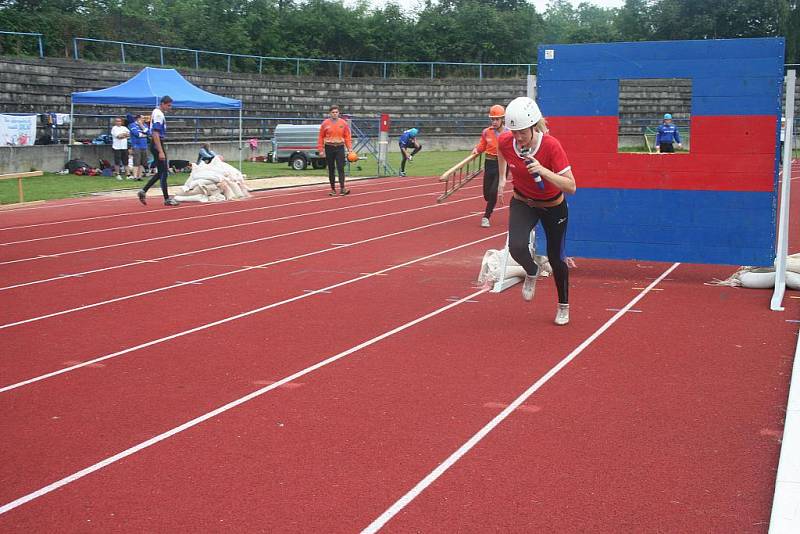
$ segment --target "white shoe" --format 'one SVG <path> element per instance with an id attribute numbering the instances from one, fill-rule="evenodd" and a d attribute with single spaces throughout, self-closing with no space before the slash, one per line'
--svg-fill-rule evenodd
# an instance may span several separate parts
<path id="1" fill-rule="evenodd" d="M 117 180 L 121 181 L 124 179 L 120 176 L 122 175 L 117 175 L 116 178 Z"/>
<path id="2" fill-rule="evenodd" d="M 413 156 L 409 156 L 408 159 L 409 162 L 413 161 Z"/>
<path id="3" fill-rule="evenodd" d="M 487 217 L 483 217 L 481 220 L 481 222 L 480 226 L 484 228 L 486 228 L 490 227 L 490 222 L 488 218 Z"/>
<path id="4" fill-rule="evenodd" d="M 527 274 L 523 283 L 522 292 L 522 296 L 525 301 L 531 301 L 534 295 L 536 284 L 537 279 L 537 275 L 532 276 Z"/>
<path id="5" fill-rule="evenodd" d="M 554 321 L 556 325 L 565 325 L 569 323 L 569 304 L 563 304 L 559 303 L 556 316 Z"/>

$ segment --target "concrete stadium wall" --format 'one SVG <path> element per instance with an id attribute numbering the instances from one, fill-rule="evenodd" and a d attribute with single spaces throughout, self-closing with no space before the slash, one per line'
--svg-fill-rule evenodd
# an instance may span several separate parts
<path id="1" fill-rule="evenodd" d="M 477 134 L 489 123 L 485 118 L 487 107 L 499 102 L 505 103 L 525 92 L 526 80 L 430 79 L 309 78 L 178 69 L 189 81 L 208 91 L 243 100 L 245 117 L 307 117 L 320 122 L 332 103 L 340 104 L 343 112 L 358 117 L 375 118 L 375 129 L 379 113 L 390 113 L 392 120 L 392 137 L 412 126 L 419 127 L 424 135 Z M 51 112 L 70 113 L 70 93 L 108 87 L 125 81 L 142 68 L 138 65 L 109 64 L 59 59 L 8 58 L 0 58 L 0 112 Z M 189 116 L 232 116 L 232 112 L 178 110 L 168 120 L 172 139 L 194 139 L 195 123 Z M 221 120 L 201 122 L 198 140 L 233 139 L 238 133 L 237 120 Z M 109 130 L 109 119 L 77 118 L 75 138 L 92 138 Z M 254 122 L 246 121 L 245 137 L 267 138 L 276 121 Z M 79 106 L 75 112 L 82 114 L 111 114 L 126 111 L 120 108 Z"/>

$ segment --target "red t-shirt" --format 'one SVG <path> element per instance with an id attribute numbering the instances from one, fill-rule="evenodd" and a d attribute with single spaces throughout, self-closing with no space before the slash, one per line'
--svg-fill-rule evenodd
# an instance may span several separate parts
<path id="1" fill-rule="evenodd" d="M 511 130 L 501 134 L 498 143 L 499 151 L 508 164 L 510 173 L 513 178 L 513 188 L 526 197 L 541 200 L 549 199 L 558 195 L 561 190 L 546 179 L 541 178 L 545 189 L 541 189 L 527 169 L 525 161 L 520 157 Z M 538 147 L 534 140 L 534 149 L 528 155 L 539 161 L 541 165 L 557 174 L 563 174 L 571 169 L 565 152 L 559 141 L 550 135 L 545 134 L 540 137 Z"/>

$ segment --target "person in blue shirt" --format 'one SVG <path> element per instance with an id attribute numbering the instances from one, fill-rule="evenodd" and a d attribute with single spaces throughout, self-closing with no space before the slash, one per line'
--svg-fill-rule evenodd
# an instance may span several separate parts
<path id="1" fill-rule="evenodd" d="M 149 129 L 144 122 L 144 118 L 140 113 L 134 117 L 134 121 L 129 123 L 130 137 L 130 142 L 133 153 L 133 178 L 136 180 L 142 180 L 143 170 L 148 166 L 148 147 Z"/>
<path id="2" fill-rule="evenodd" d="M 666 113 L 662 123 L 657 130 L 655 146 L 658 153 L 675 153 L 674 144 L 676 144 L 680 149 L 681 145 L 680 135 L 677 126 L 672 123 L 672 116 L 670 113 Z"/>
<path id="3" fill-rule="evenodd" d="M 412 161 L 414 156 L 423 148 L 417 139 L 419 131 L 417 128 L 410 128 L 402 133 L 399 139 L 399 145 L 402 157 L 402 160 L 400 170 L 400 176 L 406 176 L 405 167 L 407 161 Z M 408 150 L 414 148 L 409 154 Z"/>
<path id="4" fill-rule="evenodd" d="M 216 153 L 212 151 L 208 143 L 202 144 L 198 154 L 197 165 L 202 161 L 206 163 L 210 163 L 216 155 Z"/>

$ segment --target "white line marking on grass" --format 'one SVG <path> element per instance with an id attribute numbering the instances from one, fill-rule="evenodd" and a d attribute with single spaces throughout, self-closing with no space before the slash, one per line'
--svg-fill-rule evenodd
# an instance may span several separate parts
<path id="1" fill-rule="evenodd" d="M 393 215 L 426 209 L 430 209 L 446 205 L 444 204 L 434 204 L 430 205 L 357 219 L 353 219 L 321 226 L 309 228 L 242 241 L 236 242 L 159 257 L 147 260 L 141 260 L 75 273 L 83 275 L 90 274 L 139 265 L 144 263 L 176 258 L 243 245 L 251 244 L 288 236 L 360 222 L 366 221 Z M 65 277 L 60 276 L 20 283 L 0 288 L 1 292 L 7 290 L 60 280 Z M 469 197 L 464 199 L 452 201 L 448 204 L 472 200 L 479 197 Z"/>
<path id="2" fill-rule="evenodd" d="M 157 241 L 198 234 L 205 234 L 212 231 L 224 230 L 293 219 L 309 216 L 376 205 L 403 200 L 436 195 L 433 192 L 381 200 L 362 204 L 346 205 L 340 207 L 271 218 L 213 227 L 141 239 L 73 250 L 49 255 L 41 255 L 4 261 L 0 262 L 0 265 L 5 265 L 38 260 L 44 258 L 55 258 L 95 251 Z"/>
<path id="3" fill-rule="evenodd" d="M 442 475 L 512 413 L 523 404 L 538 390 L 562 369 L 573 360 L 639 301 L 665 277 L 678 267 L 680 263 L 675 263 L 645 289 L 635 297 L 625 306 L 569 354 L 532 385 L 453 453 L 438 466 L 364 529 L 362 533 L 370 534 L 376 532 Z"/>
<path id="4" fill-rule="evenodd" d="M 259 265 L 246 267 L 203 277 L 186 282 L 179 282 L 171 285 L 97 302 L 13 322 L 0 325 L 0 330 L 45 319 L 63 315 L 112 303 L 135 298 L 183 286 L 192 283 L 199 283 L 256 269 L 262 269 L 275 265 L 308 257 L 327 252 L 347 247 L 340 246 L 322 249 L 303 254 L 271 261 Z M 470 214 L 420 226 L 376 236 L 355 242 L 347 246 L 354 246 L 404 234 L 468 218 Z M 364 275 L 377 276 L 387 276 L 385 273 L 359 273 Z M 507 209 L 503 207 L 498 210 Z"/>
<path id="5" fill-rule="evenodd" d="M 488 291 L 486 287 L 460 300 L 444 306 L 353 347 L 337 354 L 242 397 L 158 435 L 50 484 L 6 504 L 0 507 L 0 516 L 24 504 L 43 496 L 136 453 L 241 405 L 337 361 L 436 316 Z"/>
<path id="6" fill-rule="evenodd" d="M 113 227 L 88 230 L 85 231 L 54 235 L 0 243 L 0 247 L 10 246 L 12 245 L 71 237 L 120 230 L 124 230 L 162 224 L 201 219 L 280 208 L 327 201 L 327 198 L 315 198 L 300 201 L 277 204 L 225 211 L 216 212 L 208 214 L 171 218 L 160 220 Z M 417 185 L 372 191 L 361 192 L 360 195 L 381 194 L 388 192 L 428 187 L 433 184 L 421 184 Z"/>
<path id="7" fill-rule="evenodd" d="M 2 387 L 0 393 L 4 393 L 18 388 L 63 374 L 100 362 L 121 356 L 132 352 L 214 327 L 259 313 L 277 307 L 310 297 L 316 293 L 302 293 L 302 294 L 257 308 L 166 336 L 77 364 Z M 502 232 L 438 252 L 383 269 L 374 274 L 363 275 L 321 288 L 317 291 L 331 290 L 363 280 L 371 278 L 380 274 L 398 269 L 489 240 L 507 234 Z"/>
<path id="8" fill-rule="evenodd" d="M 142 211 L 137 211 L 71 219 L 23 225 L 0 227 L 0 231 L 15 230 L 28 228 L 94 220 L 130 216 L 153 215 L 151 214 L 162 215 L 170 213 L 177 213 L 173 210 L 154 210 Z M 274 190 L 259 192 L 249 199 L 243 199 L 250 202 L 305 194 L 312 192 L 316 189 L 322 189 L 321 184 L 295 186 L 301 191 L 285 192 L 285 189 Z M 363 186 L 383 186 L 404 182 L 401 180 L 382 181 L 373 184 L 371 180 L 365 180 Z M 206 208 L 217 204 L 198 204 L 182 206 L 180 211 L 185 211 L 194 208 Z M 116 200 L 135 201 L 135 196 L 123 199 L 109 199 Z M 420 177 L 413 180 L 416 181 L 429 178 Z M 96 200 L 95 204 L 106 200 Z M 170 219 L 164 219 L 160 222 L 165 222 Z M 59 207 L 57 206 L 44 206 L 48 207 Z"/>

